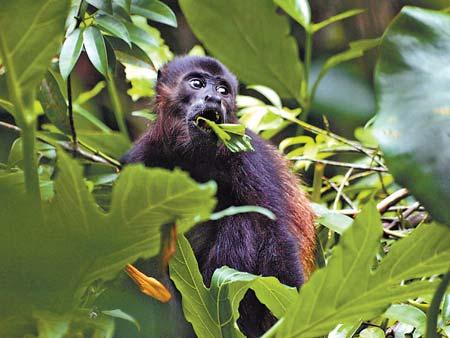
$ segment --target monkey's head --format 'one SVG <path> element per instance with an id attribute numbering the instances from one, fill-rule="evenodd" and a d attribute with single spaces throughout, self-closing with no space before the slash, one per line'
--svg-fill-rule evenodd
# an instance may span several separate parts
<path id="1" fill-rule="evenodd" d="M 175 145 L 184 146 L 215 144 L 216 136 L 204 121 L 197 117 L 203 117 L 217 123 L 234 123 L 237 119 L 235 114 L 236 106 L 236 98 L 238 83 L 234 75 L 230 73 L 226 67 L 214 58 L 197 56 L 185 56 L 176 58 L 160 69 L 156 86 L 156 110 L 161 130 Z"/>

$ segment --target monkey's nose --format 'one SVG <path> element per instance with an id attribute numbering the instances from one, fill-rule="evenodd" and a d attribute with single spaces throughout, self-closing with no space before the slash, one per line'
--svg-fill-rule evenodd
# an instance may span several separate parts
<path id="1" fill-rule="evenodd" d="M 221 103 L 221 98 L 219 96 L 215 95 L 206 95 L 204 100 L 206 101 L 204 102 L 212 103 L 220 105 Z"/>

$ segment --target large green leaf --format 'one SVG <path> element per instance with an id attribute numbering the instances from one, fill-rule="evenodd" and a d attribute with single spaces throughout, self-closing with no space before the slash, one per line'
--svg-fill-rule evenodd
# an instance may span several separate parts
<path id="1" fill-rule="evenodd" d="M 309 4 L 307 0 L 273 0 L 278 5 L 285 11 L 294 19 L 301 25 L 306 29 L 308 29 L 311 22 L 311 10 Z"/>
<path id="2" fill-rule="evenodd" d="M 207 288 L 204 284 L 193 252 L 186 238 L 179 236 L 176 254 L 170 263 L 170 275 L 176 286 L 182 295 L 183 309 L 187 320 L 192 324 L 197 336 L 214 338 L 225 337 L 244 337 L 237 327 L 236 321 L 239 317 L 238 308 L 240 302 L 248 289 L 252 288 L 258 297 L 276 316 L 283 316 L 291 301 L 297 294 L 296 289 L 283 285 L 274 277 L 262 277 L 237 271 L 227 267 L 222 267 L 214 272 L 211 282 L 211 287 Z"/>
<path id="3" fill-rule="evenodd" d="M 39 84 L 46 71 L 51 59 L 56 53 L 64 32 L 64 24 L 69 6 L 69 1 L 61 0 L 18 0 L 12 1 L 0 0 L 0 55 L 8 71 L 14 79 L 15 84 L 21 91 L 30 92 Z"/>
<path id="4" fill-rule="evenodd" d="M 374 203 L 370 203 L 356 218 L 353 225 L 343 235 L 339 244 L 335 249 L 327 267 L 316 272 L 302 288 L 298 297 L 288 311 L 277 332 L 277 336 L 285 338 L 294 337 L 315 337 L 324 335 L 340 323 L 349 323 L 370 319 L 382 314 L 390 304 L 433 292 L 439 281 L 430 282 L 416 279 L 402 286 L 401 281 L 443 273 L 447 270 L 450 259 L 450 232 L 445 226 L 425 224 L 416 229 L 411 235 L 395 244 L 376 270 L 372 269 L 378 249 L 382 228 L 379 215 Z"/>
<path id="5" fill-rule="evenodd" d="M 375 124 L 375 135 L 385 155 L 389 169 L 399 183 L 409 188 L 414 195 L 422 202 L 437 220 L 450 226 L 450 209 L 448 203 L 450 196 L 449 164 L 450 160 L 450 70 L 449 58 L 450 50 L 450 15 L 435 11 L 406 7 L 388 28 L 383 38 L 380 48 L 380 55 L 375 74 L 378 114 Z"/>
<path id="6" fill-rule="evenodd" d="M 248 83 L 265 85 L 273 89 L 283 97 L 299 98 L 302 68 L 294 38 L 289 35 L 289 24 L 287 18 L 277 14 L 275 5 L 272 0 L 217 0 L 213 1 L 205 0 L 181 0 L 180 4 L 190 26 L 196 35 L 211 53 L 226 64 L 239 78 Z"/>
<path id="7" fill-rule="evenodd" d="M 80 298 L 93 281 L 113 278 L 127 263 L 135 261 L 139 257 L 148 257 L 156 255 L 160 248 L 160 225 L 177 221 L 184 225 L 178 229 L 182 232 L 199 220 L 207 219 L 215 204 L 213 183 L 198 185 L 180 170 L 172 172 L 161 169 L 147 169 L 141 165 L 129 166 L 123 170 L 113 191 L 110 213 L 102 212 L 88 191 L 81 174 L 81 166 L 60 151 L 54 199 L 42 205 L 42 211 L 23 191 L 23 187 L 11 182 L 10 176 L 0 176 L 0 233 L 0 256 L 2 260 L 0 272 L 0 303 L 9 305 L 0 307 L 0 318 L 27 318 L 33 309 L 64 313 L 80 305 Z M 2 337 L 12 337 L 0 331 Z M 26 332 L 20 332 L 22 337 Z"/>

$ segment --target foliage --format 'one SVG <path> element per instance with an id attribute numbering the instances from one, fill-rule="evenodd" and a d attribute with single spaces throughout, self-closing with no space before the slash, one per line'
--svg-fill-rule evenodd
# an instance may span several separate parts
<path id="1" fill-rule="evenodd" d="M 450 71 L 447 60 L 447 52 L 450 48 L 450 38 L 447 33 L 450 29 L 450 18 L 448 14 L 416 8 L 404 8 L 385 33 L 380 49 L 380 55 L 375 75 L 379 110 L 375 125 L 375 134 L 385 154 L 388 165 L 398 182 L 407 187 L 424 203 L 437 219 L 448 224 L 450 220 L 450 210 L 447 203 L 450 198 L 450 182 L 448 178 L 448 164 L 450 160 L 449 149 L 440 147 L 450 142 L 449 130 L 450 126 L 450 96 L 447 89 L 450 84 Z M 409 135 L 416 135 L 412 139 Z"/>
<path id="2" fill-rule="evenodd" d="M 0 127 L 13 134 L 14 140 L 4 163 L 0 163 L 0 251 L 3 261 L 0 273 L 0 337 L 158 337 L 187 334 L 181 312 L 174 315 L 171 305 L 161 304 L 140 292 L 122 269 L 139 258 L 146 271 L 168 285 L 167 274 L 158 274 L 170 241 L 169 228 L 179 231 L 176 253 L 169 264 L 170 276 L 181 295 L 184 316 L 199 337 L 243 337 L 237 324 L 239 303 L 250 288 L 279 320 L 264 337 L 378 337 L 387 335 L 450 336 L 450 298 L 448 288 L 450 251 L 448 161 L 448 133 L 449 79 L 447 59 L 450 31 L 450 13 L 405 7 L 380 38 L 354 41 L 335 54 L 313 60 L 313 41 L 318 33 L 364 12 L 364 8 L 349 10 L 315 23 L 308 0 L 180 0 L 180 6 L 191 28 L 208 52 L 225 63 L 248 87 L 236 100 L 241 125 L 210 125 L 233 150 L 252 150 L 243 126 L 274 143 L 292 165 L 292 172 L 313 177 L 310 192 L 317 218 L 317 270 L 299 291 L 281 284 L 276 278 L 256 276 L 224 266 L 214 272 L 210 287 L 204 285 L 195 257 L 183 233 L 202 220 L 213 220 L 243 212 L 258 212 L 273 219 L 271 211 L 253 206 L 235 206 L 215 212 L 215 182 L 199 184 L 179 170 L 148 169 L 140 165 L 121 167 L 119 159 L 131 144 L 130 135 L 156 117 L 146 102 L 153 96 L 157 70 L 174 56 L 152 21 L 177 28 L 176 14 L 159 0 L 32 0 L 0 1 L 0 108 L 10 113 L 16 124 L 1 115 Z M 370 88 L 361 89 L 350 73 L 342 73 L 341 65 L 379 47 L 375 74 L 377 117 L 359 127 L 369 117 L 372 103 Z M 320 124 L 316 115 L 332 105 L 347 113 L 359 109 L 353 140 L 333 132 L 342 115 L 331 109 Z M 95 78 L 88 89 L 79 89 L 85 78 Z M 206 54 L 200 45 L 189 52 L 198 55 Z M 87 59 L 92 67 L 78 67 Z M 350 91 L 347 102 L 340 96 Z M 342 91 L 348 81 L 350 90 Z"/>

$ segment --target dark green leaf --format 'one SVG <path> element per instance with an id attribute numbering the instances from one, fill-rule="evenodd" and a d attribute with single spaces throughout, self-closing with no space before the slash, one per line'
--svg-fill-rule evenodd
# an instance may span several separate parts
<path id="1" fill-rule="evenodd" d="M 445 224 L 450 225 L 450 210 L 448 202 L 450 198 L 450 182 L 449 178 L 450 146 L 450 72 L 448 56 L 450 55 L 450 15 L 439 12 L 410 7 L 405 7 L 384 35 L 380 48 L 380 54 L 375 75 L 377 97 L 378 115 L 374 125 L 374 133 L 386 157 L 387 164 L 396 181 L 410 190 L 414 196 L 422 202 L 435 218 Z"/>
<path id="2" fill-rule="evenodd" d="M 38 93 L 38 99 L 41 104 L 45 114 L 52 123 L 60 130 L 64 133 L 70 134 L 70 125 L 67 113 L 67 105 L 64 97 L 56 80 L 51 72 L 47 72 L 44 79 L 41 83 Z"/>
<path id="3" fill-rule="evenodd" d="M 113 13 L 112 4 L 112 0 L 86 0 L 86 2 L 90 4 L 96 8 L 101 10 L 107 13 L 111 14 Z"/>
<path id="4" fill-rule="evenodd" d="M 96 16 L 95 17 L 95 21 L 98 26 L 102 29 L 111 34 L 121 39 L 127 43 L 131 47 L 131 42 L 128 30 L 123 22 L 110 15 L 106 14 L 101 14 Z"/>
<path id="5" fill-rule="evenodd" d="M 302 65 L 299 59 L 297 46 L 293 37 L 289 35 L 290 29 L 288 19 L 277 14 L 275 4 L 270 0 L 180 0 L 180 5 L 192 30 L 209 51 L 228 66 L 243 82 L 264 85 L 273 89 L 282 97 L 299 98 L 302 75 Z"/>
<path id="6" fill-rule="evenodd" d="M 124 42 L 120 39 L 111 36 L 107 36 L 106 39 L 111 45 L 115 51 L 118 60 L 123 63 L 128 63 L 139 66 L 144 67 L 153 66 L 152 62 L 147 54 L 140 47 L 133 43 L 131 48 Z"/>
<path id="7" fill-rule="evenodd" d="M 177 22 L 176 17 L 172 10 L 167 5 L 160 1 L 156 0 L 151 1 L 145 0 L 133 0 L 131 6 L 131 13 L 134 14 L 140 15 L 154 21 L 163 23 L 169 25 L 173 27 L 177 27 Z"/>
<path id="8" fill-rule="evenodd" d="M 117 159 L 121 157 L 131 146 L 130 141 L 124 136 L 121 133 L 115 132 L 106 133 L 102 132 L 95 132 L 81 131 L 78 133 L 80 139 L 96 149 L 101 151 Z"/>
<path id="9" fill-rule="evenodd" d="M 110 43 L 109 44 L 108 40 L 104 40 L 106 49 L 108 64 L 108 73 L 114 76 L 116 69 L 117 60 L 116 57 L 114 50 Z"/>
<path id="10" fill-rule="evenodd" d="M 295 20 L 306 29 L 308 29 L 311 21 L 311 12 L 309 4 L 307 0 L 273 0 L 279 6 Z"/>
<path id="11" fill-rule="evenodd" d="M 104 39 L 99 29 L 93 26 L 89 26 L 89 27 L 85 29 L 83 33 L 83 37 L 85 49 L 90 61 L 97 70 L 106 77 L 108 70 L 108 64 L 106 48 Z"/>
<path id="12" fill-rule="evenodd" d="M 83 33 L 80 28 L 76 29 L 67 37 L 62 46 L 59 58 L 59 67 L 62 77 L 66 80 L 70 74 L 76 63 L 81 53 L 83 45 Z"/>
<path id="13" fill-rule="evenodd" d="M 337 233 L 342 234 L 352 225 L 353 219 L 350 217 L 334 211 L 330 210 L 323 206 L 318 204 L 313 204 L 313 209 L 318 217 L 316 221 L 324 226 Z"/>

